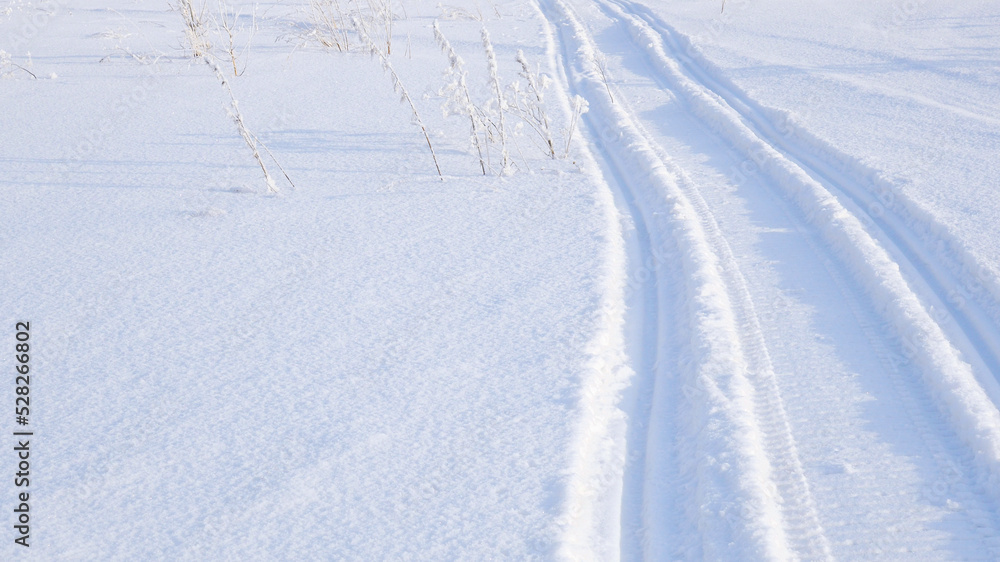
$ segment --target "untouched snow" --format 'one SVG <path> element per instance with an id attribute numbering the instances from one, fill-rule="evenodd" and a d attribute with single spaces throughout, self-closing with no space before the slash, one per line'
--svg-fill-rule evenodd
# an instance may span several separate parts
<path id="1" fill-rule="evenodd" d="M 309 2 L 240 4 L 241 41 L 256 24 L 245 72 L 235 77 L 217 34 L 212 48 L 244 120 L 296 185 L 262 152 L 279 193 L 268 194 L 259 168 L 229 114 L 231 101 L 210 67 L 191 55 L 181 14 L 166 3 L 128 0 L 0 1 L 0 309 L 5 369 L 14 371 L 14 322 L 31 321 L 31 423 L 15 425 L 13 379 L 8 392 L 4 559 L 689 560 L 997 560 L 1000 555 L 1000 201 L 996 196 L 1000 142 L 1000 9 L 994 1 L 798 2 L 605 0 L 518 0 L 445 4 L 416 0 L 393 4 L 391 72 L 356 44 L 345 53 L 310 40 Z M 441 113 L 449 63 L 432 36 L 435 21 L 464 61 L 471 100 L 491 122 L 487 175 L 482 175 L 467 116 Z M 9 432 L 31 429 L 31 548 L 14 544 L 16 440 Z M 553 150 L 515 112 L 513 82 L 528 87 L 515 56 L 537 65 Z M 506 115 L 501 122 L 486 51 L 494 51 Z M 425 124 L 444 177 L 438 177 L 419 123 Z M 501 172 L 500 123 L 512 169 Z M 407 90 L 393 92 L 392 71 Z"/>
<path id="2" fill-rule="evenodd" d="M 41 559 L 211 559 L 230 558 L 456 559 L 484 553 L 511 559 L 539 556 L 553 548 L 588 341 L 595 337 L 604 278 L 609 206 L 599 202 L 599 190 L 567 162 L 532 161 L 533 171 L 509 180 L 480 176 L 459 135 L 441 137 L 442 166 L 452 174 L 439 182 L 422 141 L 377 65 L 362 55 L 338 56 L 312 49 L 290 55 L 293 46 L 262 40 L 237 88 L 243 111 L 299 187 L 265 198 L 259 172 L 225 112 L 226 96 L 206 66 L 182 58 L 179 15 L 162 5 L 123 3 L 113 10 L 77 5 L 58 15 L 31 45 L 34 70 L 57 73 L 58 79 L 3 79 L 2 305 L 5 325 L 28 318 L 34 335 L 37 450 L 32 553 Z M 148 66 L 108 54 L 97 32 L 131 25 L 135 50 L 160 48 L 168 57 Z M 425 60 L 429 88 L 447 65 L 423 27 L 433 19 L 411 12 L 414 56 Z M 5 535 L 3 558 L 23 552 Z M 262 20 L 262 30 L 283 31 L 282 20 Z M 293 18 L 295 10 L 275 6 L 268 13 Z M 423 103 L 434 118 L 438 100 Z M 16 491 L 7 484 L 4 506 Z"/>

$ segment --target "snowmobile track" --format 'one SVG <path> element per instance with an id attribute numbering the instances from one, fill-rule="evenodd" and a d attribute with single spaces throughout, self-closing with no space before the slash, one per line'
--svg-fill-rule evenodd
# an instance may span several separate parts
<path id="1" fill-rule="evenodd" d="M 860 175 L 860 164 L 851 170 L 830 161 L 832 157 L 816 153 L 815 148 L 801 139 L 811 136 L 791 122 L 776 123 L 774 118 L 767 115 L 768 111 L 734 87 L 723 84 L 693 52 L 693 48 L 673 27 L 658 18 L 649 9 L 628 0 L 607 0 L 626 15 L 638 18 L 651 30 L 659 35 L 667 55 L 675 59 L 691 79 L 723 101 L 738 114 L 755 134 L 825 186 L 874 233 L 880 243 L 890 248 L 899 262 L 910 270 L 907 276 L 928 288 L 921 295 L 932 309 L 939 324 L 947 324 L 952 318 L 958 329 L 949 331 L 949 336 L 966 340 L 957 342 L 963 352 L 978 355 L 982 362 L 977 367 L 992 375 L 993 380 L 984 382 L 994 384 L 1000 375 L 1000 326 L 988 312 L 999 304 L 988 296 L 981 297 L 989 302 L 980 305 L 971 299 L 959 299 L 956 290 L 964 285 L 961 279 L 969 274 L 968 268 L 963 269 L 959 262 L 952 264 L 937 258 L 935 250 L 927 243 L 939 246 L 946 243 L 941 237 L 925 242 L 907 223 L 917 222 L 912 216 L 900 217 L 891 206 L 887 209 L 884 193 L 878 193 L 867 187 L 874 182 Z M 626 25 L 636 25 L 633 18 Z"/>
<path id="2" fill-rule="evenodd" d="M 594 110 L 584 119 L 604 153 L 603 166 L 614 179 L 644 237 L 639 263 L 661 259 L 654 250 L 675 244 L 682 266 L 657 268 L 652 286 L 642 288 L 645 307 L 655 309 L 656 321 L 645 320 L 644 342 L 657 341 L 656 349 L 642 351 L 638 387 L 652 395 L 638 403 L 633 414 L 643 416 L 628 436 L 630 455 L 638 466 L 627 468 L 621 507 L 621 536 L 604 538 L 621 543 L 621 553 L 675 557 L 677 545 L 664 544 L 657 521 L 677 500 L 702 541 L 697 547 L 705 557 L 754 557 L 786 559 L 832 559 L 832 555 L 800 460 L 757 313 L 736 260 L 700 192 L 643 127 L 620 94 L 611 102 L 594 66 L 599 49 L 580 19 L 563 0 L 550 0 L 539 7 L 551 35 L 556 28 L 567 90 L 584 96 Z M 901 409 L 927 445 L 939 472 L 962 482 L 959 495 L 966 505 L 980 505 L 972 490 L 986 490 L 995 502 L 1000 496 L 1000 421 L 995 405 L 999 336 L 989 305 L 954 300 L 952 290 L 964 272 L 936 256 L 904 218 L 879 205 L 879 197 L 850 172 L 828 162 L 794 134 L 781 134 L 779 125 L 745 95 L 723 85 L 683 51 L 676 32 L 643 7 L 626 0 L 598 0 L 602 12 L 623 27 L 657 79 L 687 102 L 693 115 L 728 146 L 757 163 L 763 176 L 772 178 L 777 196 L 799 206 L 803 222 L 816 231 L 821 247 L 809 240 L 817 257 L 832 253 L 842 264 L 825 263 L 902 401 Z M 675 420 L 705 414 L 701 407 L 723 411 L 738 443 L 722 443 L 723 460 L 743 456 L 742 479 L 712 474 L 712 449 L 721 444 Z M 919 412 L 935 410 L 903 380 L 897 362 L 915 361 L 944 423 L 977 455 L 946 448 Z M 905 358 L 884 344 L 885 336 L 859 310 L 859 302 L 872 302 L 898 338 L 892 347 L 904 350 Z M 680 303 L 671 327 L 664 324 L 672 301 L 684 300 L 664 292 L 669 285 L 683 285 L 689 301 Z M 678 482 L 694 480 L 680 493 L 662 491 L 662 477 L 673 469 Z M 588 524 L 582 522 L 567 542 L 585 548 Z M 722 520 L 704 512 L 707 504 L 718 508 Z M 726 400 L 748 390 L 749 401 Z M 853 291 L 838 269 L 854 277 Z M 710 414 L 700 420 L 706 425 L 719 422 Z M 720 499 L 735 491 L 736 504 Z M 676 442 L 678 453 L 666 452 Z"/>
<path id="3" fill-rule="evenodd" d="M 590 66 L 597 48 L 570 8 L 558 0 L 542 7 L 548 21 L 568 24 L 571 32 L 558 25 L 568 82 L 589 101 L 592 109 L 586 120 L 594 133 L 611 124 L 621 135 L 605 144 L 609 158 L 605 162 L 629 201 L 634 201 L 653 242 L 644 246 L 663 247 L 675 240 L 682 260 L 679 273 L 689 326 L 680 321 L 673 331 L 690 331 L 690 339 L 679 349 L 676 380 L 666 378 L 666 364 L 657 357 L 654 390 L 655 395 L 684 393 L 688 398 L 676 413 L 661 411 L 665 401 L 654 395 L 647 426 L 653 429 L 664 416 L 687 420 L 680 446 L 687 454 L 677 455 L 682 478 L 694 480 L 683 509 L 701 534 L 700 550 L 709 557 L 821 558 L 830 556 L 799 462 L 753 307 L 731 255 L 695 189 L 686 188 L 635 120 L 606 97 Z M 599 524 L 583 521 L 566 542 L 584 549 L 569 556 L 602 551 L 585 538 Z M 647 433 L 644 451 L 647 455 L 669 445 L 673 436 Z M 671 509 L 651 502 L 652 481 L 644 485 L 643 514 Z M 656 542 L 655 532 L 639 540 Z M 652 545 L 651 551 L 665 551 L 665 547 Z M 658 477 L 644 466 L 646 477 Z M 780 478 L 774 479 L 774 467 L 780 471 Z M 722 431 L 701 431 L 708 426 Z M 670 281 L 656 282 L 661 288 Z M 674 389 L 660 389 L 666 383 Z"/>
<path id="4" fill-rule="evenodd" d="M 645 54 L 650 64 L 689 105 L 692 112 L 737 150 L 756 162 L 763 172 L 803 209 L 808 221 L 820 229 L 827 243 L 873 300 L 875 306 L 901 340 L 907 357 L 919 366 L 925 382 L 958 436 L 976 455 L 980 483 L 995 500 L 1000 502 L 1000 415 L 994 401 L 1000 396 L 990 365 L 994 363 L 994 349 L 1000 346 L 1000 333 L 990 321 L 987 311 L 964 302 L 962 307 L 950 301 L 944 288 L 958 285 L 952 274 L 920 245 L 913 233 L 897 227 L 890 212 L 874 218 L 861 209 L 874 203 L 874 194 L 862 199 L 863 188 L 804 149 L 775 133 L 776 127 L 742 95 L 734 94 L 706 76 L 706 72 L 678 51 L 678 42 L 670 29 L 644 9 L 624 0 L 601 0 L 602 10 L 625 25 L 636 48 Z"/>

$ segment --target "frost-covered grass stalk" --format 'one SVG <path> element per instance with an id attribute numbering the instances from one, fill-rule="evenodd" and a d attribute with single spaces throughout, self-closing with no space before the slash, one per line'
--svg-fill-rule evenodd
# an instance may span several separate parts
<path id="1" fill-rule="evenodd" d="M 268 193 L 277 193 L 278 189 L 260 153 L 262 149 L 280 170 L 290 185 L 294 188 L 294 184 L 275 157 L 259 138 L 247 128 L 237 100 L 229 81 L 214 57 L 211 44 L 207 37 L 205 22 L 206 14 L 204 7 L 200 10 L 195 10 L 191 0 L 181 0 L 179 9 L 185 21 L 187 36 L 194 58 L 200 59 L 210 67 L 229 97 L 230 103 L 227 112 L 236 125 L 240 135 L 251 150 L 253 157 L 260 167 L 264 176 Z M 216 23 L 216 30 L 235 33 L 236 16 L 221 15 L 213 18 Z M 232 61 L 235 75 L 239 75 L 236 64 L 235 39 L 229 44 L 232 48 L 229 52 Z M 220 12 L 228 14 L 229 10 L 222 0 L 219 3 Z M 219 24 L 220 19 L 225 23 Z"/>
<path id="2" fill-rule="evenodd" d="M 614 103 L 614 99 L 608 83 L 606 69 L 606 59 L 604 55 L 600 53 L 595 53 L 593 56 L 593 61 L 594 65 L 600 73 L 602 81 L 605 86 L 611 102 Z"/>
<path id="3" fill-rule="evenodd" d="M 4 50 L 0 50 L 0 77 L 10 77 L 13 73 L 13 68 L 19 69 L 30 75 L 33 79 L 37 79 L 36 75 L 25 67 L 13 62 L 11 55 Z"/>
<path id="4" fill-rule="evenodd" d="M 471 128 L 471 139 L 477 151 L 482 171 L 486 176 L 486 165 L 480 140 L 480 121 L 479 112 L 472 100 L 467 84 L 467 73 L 464 68 L 464 62 L 441 31 L 436 19 L 433 25 L 434 35 L 441 49 L 449 58 L 449 67 L 447 74 L 451 79 L 439 93 L 445 97 L 444 111 L 446 116 L 450 113 L 460 114 L 469 117 Z"/>
<path id="5" fill-rule="evenodd" d="M 436 155 L 427 130 L 412 99 L 392 65 L 387 53 L 382 51 L 379 45 L 374 42 L 360 18 L 354 17 L 352 21 L 361 41 L 367 46 L 370 53 L 379 59 L 383 69 L 390 75 L 394 91 L 401 96 L 401 102 L 407 103 L 417 124 L 422 132 L 431 154 L 439 177 L 443 177 Z"/>
<path id="6" fill-rule="evenodd" d="M 572 99 L 573 107 L 573 111 L 569 127 L 567 133 L 565 156 L 568 157 L 571 146 L 571 143 L 574 131 L 578 124 L 580 116 L 589 110 L 589 103 L 582 97 L 578 95 Z"/>
<path id="7" fill-rule="evenodd" d="M 352 23 L 363 43 L 381 46 L 385 46 L 384 52 L 386 56 L 391 55 L 393 21 L 394 17 L 390 3 L 391 0 L 366 0 L 366 7 L 361 5 L 360 0 L 353 0 L 354 8 L 351 17 Z"/>
<path id="8" fill-rule="evenodd" d="M 450 65 L 446 73 L 448 80 L 439 93 L 444 99 L 442 106 L 445 116 L 456 114 L 468 117 L 471 124 L 473 141 L 479 155 L 481 168 L 485 174 L 490 165 L 490 144 L 499 143 L 501 151 L 501 175 L 511 175 L 514 162 L 508 153 L 511 143 L 517 150 L 522 164 L 527 162 L 516 141 L 518 131 L 526 124 L 536 133 L 530 138 L 550 158 L 568 157 L 572 144 L 572 139 L 582 114 L 588 111 L 587 101 L 578 95 L 572 99 L 570 121 L 565 130 L 565 150 L 557 154 L 551 122 L 545 108 L 544 90 L 550 85 L 548 77 L 530 64 L 522 50 L 517 50 L 515 58 L 520 67 L 519 75 L 526 83 L 524 89 L 518 80 L 508 86 L 509 92 L 503 91 L 495 52 L 489 33 L 485 26 L 481 28 L 481 37 L 488 64 L 488 79 L 491 97 L 484 105 L 477 106 L 470 95 L 464 63 L 440 29 L 436 20 L 433 27 L 435 37 L 442 50 L 449 57 Z M 508 136 L 507 114 L 512 112 L 519 119 L 513 130 L 516 135 Z"/>
<path id="9" fill-rule="evenodd" d="M 515 106 L 523 120 L 541 137 L 545 147 L 545 152 L 554 160 L 556 156 L 548 118 L 545 112 L 543 91 L 548 85 L 546 79 L 531 68 L 522 50 L 519 49 L 516 54 L 516 60 L 521 66 L 520 75 L 527 81 L 527 92 L 521 92 L 516 81 L 513 85 L 514 94 L 513 98 Z"/>
<path id="10" fill-rule="evenodd" d="M 186 26 L 185 33 L 189 46 L 192 50 L 193 56 L 198 57 L 207 54 L 211 46 L 210 42 L 207 37 L 205 21 L 206 19 L 207 9 L 203 3 L 198 9 L 193 4 L 193 0 L 179 0 L 179 8 Z"/>
<path id="11" fill-rule="evenodd" d="M 350 49 L 348 27 L 345 23 L 346 17 L 339 0 L 311 0 L 310 5 L 310 19 L 314 26 L 310 34 L 325 47 L 336 47 L 341 53 Z"/>
<path id="12" fill-rule="evenodd" d="M 381 27 L 382 39 L 386 46 L 386 54 L 391 56 L 392 48 L 392 37 L 394 17 L 391 6 L 391 0 L 368 0 L 370 11 L 372 15 L 373 22 Z"/>
<path id="13" fill-rule="evenodd" d="M 498 67 L 495 53 L 488 30 L 484 26 L 481 30 L 482 43 L 487 57 L 490 83 L 496 98 L 498 114 L 498 124 L 494 127 L 497 131 L 501 146 L 501 175 L 510 175 L 511 171 L 510 160 L 507 147 L 506 127 L 504 114 L 507 104 L 504 98 L 500 84 Z"/>
<path id="14" fill-rule="evenodd" d="M 234 76 L 240 76 L 245 70 L 248 63 L 249 53 L 253 38 L 257 30 L 256 15 L 256 7 L 251 13 L 251 23 L 245 45 L 242 49 L 237 46 L 237 36 L 245 30 L 244 26 L 238 22 L 242 14 L 242 10 L 233 11 L 229 5 L 223 0 L 218 1 L 218 15 L 212 17 L 216 33 L 223 41 L 224 46 L 233 68 Z M 238 70 L 238 60 L 243 57 L 243 70 Z"/>
<path id="15" fill-rule="evenodd" d="M 236 125 L 241 136 L 250 149 L 264 176 L 268 193 L 274 194 L 278 193 L 277 187 L 265 164 L 259 149 L 263 149 L 277 166 L 291 186 L 295 188 L 293 183 L 273 155 L 261 141 L 246 126 L 236 98 L 229 82 L 221 69 L 211 56 L 202 56 L 201 58 L 213 71 L 228 94 L 230 99 L 229 115 Z"/>
<path id="16" fill-rule="evenodd" d="M 351 29 L 367 36 L 369 41 L 379 45 L 388 56 L 392 51 L 392 38 L 395 15 L 392 9 L 391 0 L 344 0 L 343 6 L 340 0 L 310 0 L 309 17 L 310 24 L 307 28 L 307 32 L 301 35 L 303 39 L 315 41 L 327 48 L 335 48 L 343 53 L 349 51 L 351 46 L 350 33 Z"/>

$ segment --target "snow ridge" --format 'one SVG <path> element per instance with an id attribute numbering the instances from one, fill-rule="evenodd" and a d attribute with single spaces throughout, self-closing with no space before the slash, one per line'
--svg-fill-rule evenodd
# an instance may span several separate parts
<path id="1" fill-rule="evenodd" d="M 581 388 L 577 426 L 571 449 L 573 456 L 569 470 L 562 515 L 558 521 L 563 537 L 557 556 L 567 559 L 614 559 L 620 532 L 619 516 L 625 455 L 626 418 L 618 404 L 621 394 L 635 374 L 629 364 L 625 347 L 626 285 L 627 255 L 619 216 L 611 189 L 600 189 L 596 194 L 606 212 L 606 251 L 604 263 L 602 299 L 598 313 L 598 332 L 586 348 L 587 357 Z M 539 6 L 534 6 L 544 27 L 545 49 L 549 68 L 560 70 L 554 35 Z M 591 152 L 584 150 L 581 155 L 597 186 L 606 186 Z M 565 115 L 572 114 L 571 100 L 560 87 L 555 93 L 558 105 Z M 584 145 L 583 139 L 578 139 L 575 144 Z"/>

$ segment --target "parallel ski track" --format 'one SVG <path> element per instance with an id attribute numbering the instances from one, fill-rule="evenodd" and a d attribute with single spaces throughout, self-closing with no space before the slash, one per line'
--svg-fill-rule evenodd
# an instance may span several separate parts
<path id="1" fill-rule="evenodd" d="M 954 290 L 964 285 L 961 280 L 968 272 L 935 258 L 935 249 L 927 247 L 920 235 L 910 230 L 905 220 L 883 204 L 878 195 L 865 187 L 869 179 L 853 177 L 834 163 L 828 162 L 799 140 L 801 134 L 794 130 L 784 135 L 760 105 L 741 92 L 725 85 L 696 58 L 688 55 L 682 44 L 682 35 L 643 6 L 629 0 L 601 0 L 606 5 L 616 5 L 624 14 L 638 18 L 661 38 L 668 55 L 675 59 L 691 78 L 706 90 L 716 95 L 738 114 L 757 136 L 825 186 L 874 233 L 879 242 L 891 249 L 902 267 L 907 269 L 908 279 L 930 290 L 921 291 L 939 324 L 947 324 L 950 316 L 959 330 L 948 330 L 956 346 L 979 363 L 979 370 L 992 374 L 994 381 L 981 381 L 991 386 L 1000 375 L 1000 327 L 985 308 L 973 300 L 957 299 Z M 792 126 L 787 123 L 781 126 L 789 130 Z"/>
<path id="2" fill-rule="evenodd" d="M 830 554 L 794 444 L 760 326 L 741 273 L 705 202 L 690 184 L 658 150 L 634 118 L 607 98 L 592 68 L 596 48 L 586 29 L 562 0 L 552 0 L 541 8 L 551 30 L 553 20 L 569 26 L 558 26 L 569 91 L 582 93 L 593 108 L 586 121 L 597 137 L 603 124 L 621 132 L 605 144 L 603 158 L 651 240 L 645 247 L 665 247 L 672 238 L 679 250 L 682 315 L 674 320 L 673 331 L 690 332 L 690 338 L 679 347 L 677 365 L 667 365 L 664 357 L 656 356 L 645 447 L 637 447 L 647 456 L 640 519 L 649 533 L 638 538 L 647 554 L 676 555 L 650 522 L 671 507 L 659 503 L 654 489 L 664 476 L 653 468 L 663 466 L 665 451 L 677 445 L 680 480 L 686 482 L 682 510 L 695 527 L 697 544 L 672 545 L 708 558 L 826 559 Z M 595 552 L 607 552 L 607 545 L 592 544 L 601 539 L 583 536 L 601 527 L 599 522 L 580 521 L 568 532 L 566 556 L 587 558 Z M 651 302 L 658 307 L 658 340 L 662 341 L 665 302 Z M 662 434 L 666 426 L 682 433 L 678 437 Z M 682 422 L 664 423 L 669 417 Z M 630 539 L 607 536 L 605 540 Z"/>
<path id="3" fill-rule="evenodd" d="M 776 129 L 751 102 L 719 85 L 689 58 L 681 54 L 674 33 L 647 10 L 627 0 L 600 0 L 599 4 L 608 16 L 624 24 L 635 47 L 645 54 L 648 62 L 689 105 L 693 113 L 738 151 L 754 159 L 760 167 L 807 214 L 807 221 L 817 227 L 830 247 L 875 302 L 876 308 L 899 338 L 907 356 L 918 364 L 924 381 L 954 431 L 975 457 L 979 483 L 996 503 L 1000 500 L 1000 413 L 990 395 L 997 398 L 995 377 L 990 375 L 1000 337 L 987 312 L 968 303 L 963 307 L 950 302 L 943 288 L 955 283 L 954 275 L 919 243 L 919 239 L 889 213 L 873 218 L 862 210 L 873 202 L 874 195 L 802 147 L 776 133 Z"/>
<path id="4" fill-rule="evenodd" d="M 726 283 L 732 310 L 738 324 L 739 340 L 747 362 L 747 373 L 754 387 L 754 413 L 762 432 L 763 444 L 769 461 L 774 469 L 772 476 L 782 512 L 789 549 L 799 558 L 814 560 L 831 559 L 831 549 L 820 522 L 789 423 L 768 348 L 754 303 L 742 272 L 730 245 L 715 220 L 713 211 L 702 196 L 697 186 L 657 143 L 650 141 L 651 147 L 674 176 L 677 182 L 699 215 L 706 239 L 719 260 L 720 272 Z M 652 482 L 663 479 L 663 472 L 651 470 L 646 479 Z M 648 139 L 654 138 L 637 118 L 634 125 Z M 652 501 L 643 508 L 648 519 L 650 510 L 662 508 L 657 501 Z M 629 113 L 635 114 L 628 106 L 628 99 L 618 94 L 615 102 L 625 105 Z M 648 536 L 643 539 L 648 547 L 658 541 L 656 536 Z M 648 528 L 651 535 L 657 533 L 651 524 Z M 664 545 L 657 550 L 666 550 Z"/>
<path id="5" fill-rule="evenodd" d="M 674 470 L 681 483 L 695 475 L 696 483 L 685 485 L 688 507 L 681 507 L 701 536 L 700 553 L 709 558 L 729 555 L 787 559 L 827 559 L 832 558 L 798 456 L 756 313 L 736 261 L 702 197 L 628 111 L 608 102 L 592 63 L 598 46 L 564 0 L 543 0 L 539 8 L 552 35 L 553 22 L 568 24 L 568 33 L 557 24 L 568 91 L 582 94 L 597 111 L 584 118 L 594 138 L 606 137 L 608 123 L 623 132 L 604 147 L 603 161 L 614 177 L 644 237 L 642 262 L 661 260 L 651 249 L 668 247 L 672 237 L 685 264 L 678 269 L 690 298 L 720 282 L 725 288 L 725 299 L 698 300 L 680 307 L 688 318 L 667 329 L 664 323 L 668 300 L 678 301 L 664 293 L 667 278 L 643 289 L 647 317 L 644 342 L 657 341 L 656 350 L 643 350 L 641 385 L 653 395 L 638 409 L 649 418 L 637 425 L 647 433 L 628 436 L 647 443 L 635 448 L 644 470 L 643 478 L 629 477 L 642 505 L 629 507 L 629 498 L 623 498 L 623 510 L 640 508 L 641 514 L 620 513 L 623 525 L 630 524 L 637 536 L 605 537 L 621 541 L 622 551 L 669 557 L 678 553 L 656 536 L 671 494 L 657 489 L 669 462 L 685 464 L 685 458 L 670 458 L 671 441 L 680 443 L 679 456 L 694 455 L 698 460 Z M 903 401 L 903 409 L 925 440 L 943 475 L 955 471 L 956 456 L 981 469 L 979 479 L 964 472 L 956 477 L 969 490 L 983 484 L 996 499 L 998 473 L 996 408 L 986 395 L 962 396 L 970 388 L 981 390 L 968 363 L 957 378 L 947 369 L 969 360 L 980 375 L 997 375 L 1000 333 L 987 310 L 951 299 L 946 287 L 956 287 L 961 272 L 938 259 L 896 214 L 864 212 L 876 208 L 878 196 L 792 138 L 785 138 L 752 100 L 723 86 L 682 51 L 676 32 L 646 9 L 626 0 L 599 0 L 604 12 L 626 26 L 637 50 L 646 54 L 649 68 L 668 84 L 679 79 L 658 67 L 672 56 L 678 74 L 691 82 L 677 89 L 691 102 L 691 85 L 724 109 L 709 109 L 728 124 L 705 123 L 739 152 L 749 153 L 759 142 L 780 159 L 777 182 L 802 181 L 790 190 L 812 225 L 820 218 L 845 232 L 822 236 L 855 276 L 868 277 L 862 283 L 873 298 L 905 301 L 882 304 L 880 311 L 910 348 L 930 343 L 956 352 L 943 359 L 932 351 L 913 350 L 931 389 L 938 385 L 938 405 L 977 458 L 947 450 L 917 412 L 924 410 L 902 379 L 876 328 L 863 321 L 852 292 L 827 260 L 827 267 L 850 304 Z M 669 433 L 683 431 L 680 415 L 706 415 L 700 408 L 728 407 L 726 423 L 745 429 L 744 442 L 724 444 L 725 453 L 745 458 L 742 477 L 765 479 L 756 486 L 711 474 L 704 461 L 720 443 L 689 432 L 674 440 Z M 722 504 L 723 512 L 752 506 L 756 511 L 722 519 L 699 512 L 700 507 L 734 490 L 742 505 Z M 909 284 L 882 270 L 858 272 L 857 257 L 874 257 L 877 266 L 889 262 L 904 272 Z M 669 329 L 691 331 L 691 345 L 674 350 L 666 335 Z M 697 354 L 721 351 L 740 358 L 722 367 Z M 721 343 L 707 333 L 702 316 L 708 315 L 731 341 Z M 582 524 L 570 540 L 583 549 L 575 553 L 586 557 L 588 525 Z M 916 301 L 922 320 L 934 318 L 934 326 L 904 323 Z M 727 391 L 750 389 L 750 403 L 726 399 Z M 666 365 L 672 360 L 682 370 L 694 366 L 673 381 Z M 743 547 L 718 543 L 726 538 L 747 540 Z M 840 246 L 861 239 L 861 247 L 845 252 Z M 733 489 L 719 491 L 720 479 Z M 943 373 L 945 381 L 928 380 Z M 913 283 L 920 297 L 908 292 Z M 692 397 L 707 404 L 690 404 Z M 955 325 L 939 326 L 952 318 Z"/>

